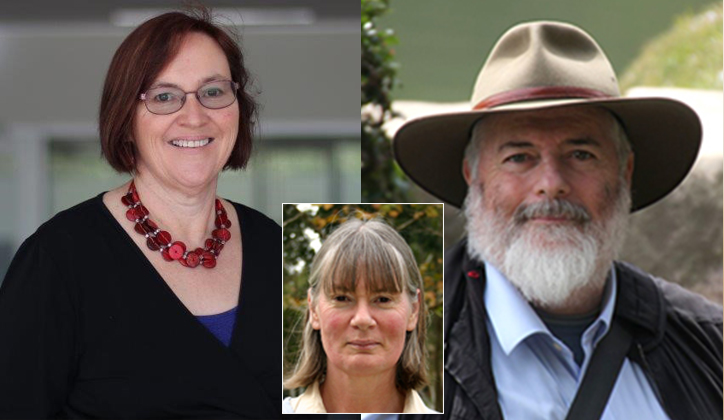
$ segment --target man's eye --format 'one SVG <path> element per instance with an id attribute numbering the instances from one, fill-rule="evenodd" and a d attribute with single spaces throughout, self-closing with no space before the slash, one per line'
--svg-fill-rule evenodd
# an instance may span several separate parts
<path id="1" fill-rule="evenodd" d="M 591 153 L 587 151 L 579 150 L 572 152 L 572 155 L 575 159 L 580 160 L 589 160 L 594 158 L 595 156 Z"/>
<path id="2" fill-rule="evenodd" d="M 392 299 L 389 297 L 383 296 L 381 296 L 377 298 L 377 301 L 381 303 L 388 303 L 392 302 Z"/>
<path id="3" fill-rule="evenodd" d="M 333 296 L 333 300 L 337 302 L 348 302 L 349 300 L 350 299 L 346 296 L 343 295 Z"/>
<path id="4" fill-rule="evenodd" d="M 513 155 L 512 155 L 508 157 L 503 161 L 505 162 L 520 163 L 523 163 L 529 160 L 529 155 L 521 153 Z"/>

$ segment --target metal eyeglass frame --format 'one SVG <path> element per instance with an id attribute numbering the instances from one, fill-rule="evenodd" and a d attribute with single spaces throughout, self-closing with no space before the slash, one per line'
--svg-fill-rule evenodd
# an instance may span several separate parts
<path id="1" fill-rule="evenodd" d="M 199 104 L 208 109 L 223 109 L 230 106 L 237 101 L 236 92 L 234 95 L 234 99 L 232 102 L 225 106 L 217 108 L 212 108 L 205 105 L 202 102 L 199 95 L 199 91 L 208 84 L 219 82 L 228 82 L 232 83 L 235 92 L 239 89 L 239 83 L 232 80 L 215 80 L 204 84 L 200 88 L 195 91 L 191 91 L 187 92 L 180 89 L 184 94 L 181 100 L 181 106 L 176 110 L 172 112 L 161 114 L 151 111 L 148 106 L 146 95 L 148 91 L 153 90 L 150 89 L 144 92 L 139 95 L 139 99 L 143 101 L 146 108 L 150 113 L 157 115 L 169 115 L 177 112 L 181 110 L 185 104 L 187 95 L 190 94 L 194 94 Z"/>

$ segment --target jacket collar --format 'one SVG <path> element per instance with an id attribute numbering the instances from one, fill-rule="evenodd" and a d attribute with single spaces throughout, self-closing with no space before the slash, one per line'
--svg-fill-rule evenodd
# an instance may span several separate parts
<path id="1" fill-rule="evenodd" d="M 453 402 L 451 414 L 463 418 L 502 419 L 502 414 L 498 405 L 497 390 L 493 378 L 490 357 L 490 341 L 486 326 L 486 312 L 483 305 L 484 273 L 482 266 L 469 258 L 466 251 L 466 240 L 462 240 L 446 254 L 445 286 L 451 293 L 445 295 L 445 312 L 446 316 L 445 341 L 446 371 L 458 383 L 478 412 L 458 412 L 467 409 L 465 405 L 456 406 Z"/>
<path id="2" fill-rule="evenodd" d="M 637 342 L 646 350 L 658 344 L 663 336 L 665 324 L 665 315 L 663 295 L 650 275 L 625 262 L 615 262 L 614 264 L 619 282 L 619 286 L 615 311 L 615 316 L 622 320 L 631 328 L 636 330 Z"/>

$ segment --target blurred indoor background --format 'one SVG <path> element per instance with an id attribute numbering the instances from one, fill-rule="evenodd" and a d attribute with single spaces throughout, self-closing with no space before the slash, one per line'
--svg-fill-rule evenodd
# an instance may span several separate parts
<path id="1" fill-rule="evenodd" d="M 97 115 L 104 77 L 115 50 L 135 26 L 157 14 L 183 7 L 182 1 L 146 0 L 63 1 L 27 0 L 0 2 L 0 224 L 0 281 L 17 247 L 42 223 L 56 213 L 125 182 L 129 176 L 116 174 L 100 157 L 97 129 Z M 240 35 L 246 64 L 253 75 L 262 106 L 256 152 L 246 171 L 221 174 L 219 195 L 254 207 L 281 223 L 283 202 L 360 202 L 360 138 L 356 88 L 359 60 L 359 6 L 356 1 L 290 0 L 211 0 L 202 2 Z"/>

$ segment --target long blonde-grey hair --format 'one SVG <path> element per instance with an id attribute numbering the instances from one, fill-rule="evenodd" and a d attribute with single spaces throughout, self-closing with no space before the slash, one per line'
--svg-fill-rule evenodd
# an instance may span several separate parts
<path id="1" fill-rule="evenodd" d="M 407 293 L 412 303 L 417 300 L 417 289 L 423 295 L 422 279 L 412 251 L 402 236 L 386 223 L 377 219 L 363 221 L 352 217 L 335 230 L 324 242 L 312 262 L 309 280 L 312 305 L 316 304 L 320 291 L 329 297 L 338 291 L 355 291 L 358 280 L 363 279 L 367 292 L 380 292 Z M 418 389 L 427 384 L 426 355 L 425 339 L 426 333 L 426 314 L 424 299 L 420 299 L 418 321 L 415 329 L 407 333 L 404 347 L 397 365 L 395 384 L 398 389 L 404 392 L 414 389 Z M 327 357 L 322 344 L 320 332 L 312 327 L 310 309 L 307 308 L 304 320 L 304 329 L 299 357 L 292 373 L 284 383 L 285 388 L 290 389 L 309 386 L 315 382 L 321 382 L 325 376 Z"/>

